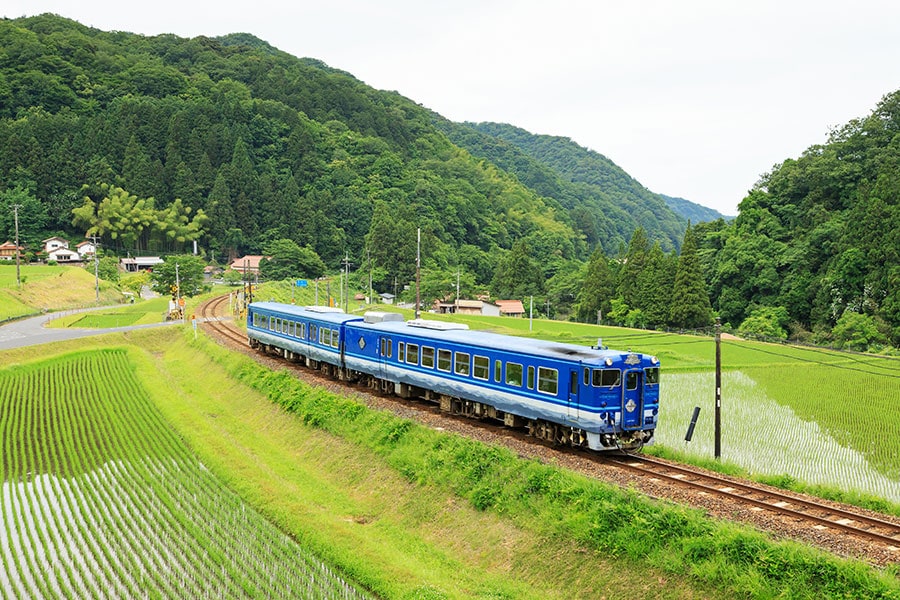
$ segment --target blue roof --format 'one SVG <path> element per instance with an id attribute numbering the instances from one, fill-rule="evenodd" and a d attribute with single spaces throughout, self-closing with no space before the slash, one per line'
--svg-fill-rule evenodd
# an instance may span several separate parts
<path id="1" fill-rule="evenodd" d="M 262 311 L 271 311 L 284 314 L 334 323 L 342 323 L 354 320 L 361 320 L 360 316 L 345 313 L 339 308 L 320 306 L 298 306 L 273 302 L 255 302 L 250 305 L 251 309 Z"/>
<path id="2" fill-rule="evenodd" d="M 446 330 L 418 327 L 406 322 L 390 321 L 378 323 L 366 323 L 361 321 L 352 323 L 353 328 L 366 329 L 388 332 L 411 337 L 418 337 L 429 340 L 442 340 L 453 343 L 458 343 L 511 352 L 553 357 L 570 360 L 574 359 L 592 363 L 601 363 L 608 357 L 617 360 L 627 352 L 607 349 L 600 350 L 585 346 L 530 338 L 505 335 L 481 331 L 453 329 Z"/>

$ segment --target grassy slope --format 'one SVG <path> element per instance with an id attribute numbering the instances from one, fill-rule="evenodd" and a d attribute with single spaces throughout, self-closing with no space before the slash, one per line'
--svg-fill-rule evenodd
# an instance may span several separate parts
<path id="1" fill-rule="evenodd" d="M 37 313 L 47 310 L 51 311 L 96 305 L 95 277 L 83 268 L 69 266 L 21 265 L 20 272 L 22 283 L 21 287 L 17 287 L 15 265 L 1 264 L 0 269 L 0 321 Z M 107 283 L 101 281 L 101 303 L 109 304 L 121 301 L 122 295 Z"/>

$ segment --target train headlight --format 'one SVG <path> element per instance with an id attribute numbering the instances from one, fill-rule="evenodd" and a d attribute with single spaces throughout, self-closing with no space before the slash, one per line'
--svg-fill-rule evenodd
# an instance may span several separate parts
<path id="1" fill-rule="evenodd" d="M 650 357 L 651 364 L 655 365 L 659 364 L 659 359 L 655 356 L 651 356 L 651 359 Z"/>
<path id="2" fill-rule="evenodd" d="M 612 366 L 613 362 L 612 358 L 607 357 L 605 360 L 605 364 L 608 366 Z"/>

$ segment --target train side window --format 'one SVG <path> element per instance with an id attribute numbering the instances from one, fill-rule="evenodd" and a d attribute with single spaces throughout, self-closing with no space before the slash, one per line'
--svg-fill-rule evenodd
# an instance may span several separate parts
<path id="1" fill-rule="evenodd" d="M 506 384 L 511 386 L 522 387 L 523 367 L 521 364 L 513 363 L 507 363 L 506 368 Z"/>
<path id="2" fill-rule="evenodd" d="M 316 341 L 317 337 L 317 329 L 316 325 L 310 323 L 309 328 L 309 339 L 313 341 Z"/>
<path id="3" fill-rule="evenodd" d="M 433 347 L 422 347 L 421 360 L 421 366 L 429 368 L 434 368 L 435 351 Z"/>
<path id="4" fill-rule="evenodd" d="M 275 328 L 277 323 L 277 319 L 275 318 L 271 318 L 269 324 L 269 330 L 271 331 L 275 330 Z"/>
<path id="5" fill-rule="evenodd" d="M 534 366 L 528 366 L 527 371 L 527 389 L 534 389 L 535 379 L 535 370 Z"/>
<path id="6" fill-rule="evenodd" d="M 482 380 L 488 380 L 490 372 L 490 360 L 488 357 L 480 356 L 475 356 L 473 360 L 473 377 Z"/>
<path id="7" fill-rule="evenodd" d="M 544 367 L 538 367 L 538 383 L 537 388 L 539 392 L 556 395 L 558 391 L 558 370 Z"/>
<path id="8" fill-rule="evenodd" d="M 591 382 L 590 375 L 590 371 L 587 367 L 583 371 L 583 380 L 584 386 L 590 386 Z"/>
<path id="9" fill-rule="evenodd" d="M 438 349 L 438 370 L 446 372 L 450 372 L 452 367 L 452 354 L 449 350 L 443 349 Z"/>
<path id="10" fill-rule="evenodd" d="M 646 379 L 646 384 L 659 384 L 659 367 L 654 367 L 645 369 Z"/>
<path id="11" fill-rule="evenodd" d="M 331 345 L 334 349 L 339 347 L 340 339 L 340 335 L 338 330 L 332 330 Z"/>
<path id="12" fill-rule="evenodd" d="M 626 390 L 633 390 L 637 389 L 639 379 L 638 374 L 634 371 L 630 371 L 626 373 Z"/>
<path id="13" fill-rule="evenodd" d="M 402 342 L 398 342 L 398 362 L 403 362 L 405 359 L 404 355 L 405 353 L 405 343 L 401 341 Z"/>
<path id="14" fill-rule="evenodd" d="M 384 358 L 392 358 L 392 340 L 385 338 L 381 338 L 381 356 Z"/>
<path id="15" fill-rule="evenodd" d="M 498 359 L 494 363 L 494 381 L 498 383 L 502 380 L 502 361 Z"/>
<path id="16" fill-rule="evenodd" d="M 304 323 L 300 323 L 300 330 L 299 337 L 303 339 L 306 339 L 306 324 Z"/>
<path id="17" fill-rule="evenodd" d="M 413 365 L 417 365 L 419 361 L 418 360 L 418 354 L 419 348 L 417 344 L 407 344 L 406 349 L 406 362 Z"/>
<path id="18" fill-rule="evenodd" d="M 595 369 L 593 372 L 593 387 L 609 387 L 611 388 L 620 385 L 620 375 L 621 373 L 619 369 Z"/>
<path id="19" fill-rule="evenodd" d="M 454 368 L 457 375 L 468 376 L 470 372 L 470 356 L 468 353 L 460 352 L 455 352 Z"/>

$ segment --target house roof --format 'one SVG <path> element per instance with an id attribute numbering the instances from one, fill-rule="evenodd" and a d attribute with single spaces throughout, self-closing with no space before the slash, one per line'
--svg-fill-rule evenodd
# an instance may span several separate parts
<path id="1" fill-rule="evenodd" d="M 525 312 L 524 306 L 520 300 L 495 300 L 493 303 L 500 307 L 500 312 L 507 314 L 524 314 Z"/>
<path id="2" fill-rule="evenodd" d="M 12 249 L 16 249 L 16 244 L 8 240 L 1 245 L 0 244 L 0 248 Z M 21 246 L 19 246 L 19 249 L 25 249 Z"/>
<path id="3" fill-rule="evenodd" d="M 237 258 L 229 265 L 232 269 L 237 271 L 252 270 L 258 271 L 260 267 L 260 263 L 264 256 L 260 255 L 247 255 L 243 257 Z"/>
<path id="4" fill-rule="evenodd" d="M 82 246 L 89 245 L 94 245 L 92 244 L 94 243 L 89 240 L 85 240 L 76 245 L 76 248 L 81 248 Z"/>
<path id="5" fill-rule="evenodd" d="M 57 240 L 65 243 L 68 244 L 68 240 L 64 238 L 58 236 L 54 236 L 41 241 L 45 244 L 48 242 L 55 240 Z"/>

